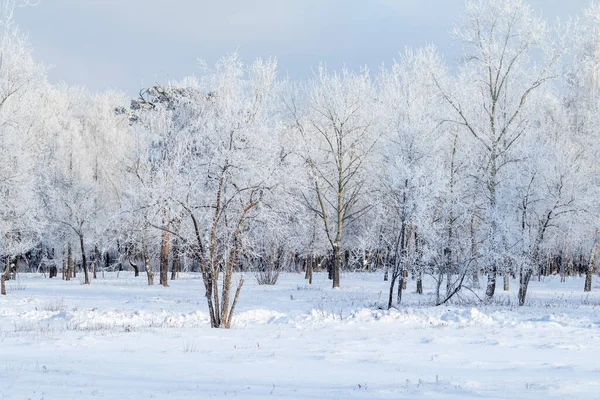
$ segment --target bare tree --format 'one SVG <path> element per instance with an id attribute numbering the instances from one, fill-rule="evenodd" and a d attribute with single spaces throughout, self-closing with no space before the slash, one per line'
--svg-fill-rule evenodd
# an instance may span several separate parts
<path id="1" fill-rule="evenodd" d="M 489 299 L 494 295 L 499 265 L 507 245 L 501 227 L 502 211 L 498 198 L 503 172 L 507 166 L 518 161 L 514 152 L 515 147 L 531 127 L 531 114 L 530 100 L 543 84 L 554 77 L 554 69 L 563 51 L 562 47 L 556 48 L 548 45 L 548 29 L 544 21 L 534 16 L 531 8 L 520 0 L 492 0 L 487 2 L 472 0 L 467 2 L 467 14 L 463 25 L 454 32 L 465 45 L 465 63 L 455 89 L 450 89 L 435 79 L 441 94 L 454 113 L 447 121 L 458 125 L 472 138 L 482 153 L 482 170 L 478 178 L 485 189 L 485 220 L 489 233 L 483 249 L 487 263 L 488 278 L 486 294 Z M 538 68 L 533 60 L 534 53 L 540 49 L 546 51 L 545 62 Z"/>
<path id="2" fill-rule="evenodd" d="M 365 203 L 363 197 L 368 186 L 365 166 L 377 140 L 376 132 L 372 129 L 374 90 L 367 71 L 357 74 L 344 70 L 340 73 L 329 73 L 322 65 L 316 77 L 306 88 L 307 103 L 304 112 L 298 109 L 295 99 L 288 101 L 287 106 L 294 119 L 294 123 L 304 140 L 304 147 L 302 154 L 311 176 L 310 182 L 303 195 L 305 205 L 321 219 L 326 236 L 332 251 L 334 263 L 332 272 L 333 288 L 340 288 L 340 275 L 343 253 L 342 249 L 345 225 L 360 217 L 369 209 L 370 205 Z"/>

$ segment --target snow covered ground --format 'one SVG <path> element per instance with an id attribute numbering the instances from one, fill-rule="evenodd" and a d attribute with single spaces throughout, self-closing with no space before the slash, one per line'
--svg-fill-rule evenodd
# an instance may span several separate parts
<path id="1" fill-rule="evenodd" d="M 252 276 L 247 276 L 232 330 L 210 330 L 200 278 L 190 274 L 170 283 L 171 287 L 147 286 L 145 277 L 133 278 L 131 273 L 111 274 L 92 282 L 92 286 L 23 274 L 18 281 L 9 282 L 9 294 L 0 298 L 0 399 L 233 399 L 376 399 L 600 399 L 600 288 L 596 283 L 592 294 L 583 294 L 583 279 L 573 278 L 562 284 L 557 277 L 531 282 L 528 305 L 516 307 L 515 281 L 509 294 L 500 291 L 496 303 L 486 306 L 468 302 L 437 307 L 430 306 L 433 282 L 426 282 L 426 295 L 414 295 L 414 282 L 410 282 L 400 310 L 385 311 L 377 308 L 385 303 L 388 285 L 379 274 L 343 274 L 341 290 L 332 290 L 326 276 L 318 273 L 310 287 L 301 275 L 284 274 L 275 287 L 257 286 Z"/>

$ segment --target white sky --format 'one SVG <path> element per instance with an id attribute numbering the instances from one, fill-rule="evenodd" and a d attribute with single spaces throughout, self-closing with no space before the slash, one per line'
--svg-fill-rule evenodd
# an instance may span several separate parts
<path id="1" fill-rule="evenodd" d="M 450 32 L 463 11 L 464 0 L 116 0 L 38 0 L 40 5 L 17 10 L 17 20 L 22 30 L 28 33 L 37 60 L 54 66 L 50 73 L 50 81 L 84 85 L 93 90 L 119 88 L 134 96 L 142 87 L 200 72 L 197 60 L 201 58 L 212 64 L 221 56 L 237 49 L 247 62 L 257 57 L 275 56 L 279 61 L 280 73 L 298 79 L 308 76 L 319 61 L 325 61 L 330 68 L 368 66 L 374 70 L 384 62 L 389 63 L 406 46 L 420 46 L 431 43 L 437 46 L 449 63 L 455 63 L 459 53 L 459 46 L 451 40 Z M 589 0 L 529 0 L 532 7 L 548 19 L 563 18 L 579 15 Z"/>

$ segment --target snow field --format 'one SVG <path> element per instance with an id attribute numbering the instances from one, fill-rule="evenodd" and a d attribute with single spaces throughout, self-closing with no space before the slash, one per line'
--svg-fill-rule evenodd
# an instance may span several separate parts
<path id="1" fill-rule="evenodd" d="M 325 274 L 316 274 L 310 287 L 300 274 L 283 274 L 276 286 L 258 286 L 251 275 L 247 275 L 232 330 L 210 330 L 200 277 L 186 273 L 167 288 L 146 285 L 146 278 L 124 273 L 108 274 L 85 287 L 76 280 L 69 282 L 24 274 L 9 285 L 9 294 L 0 298 L 0 399 L 195 399 L 199 398 L 366 399 L 597 399 L 600 392 L 600 289 L 595 285 L 593 293 L 583 293 L 583 279 L 573 278 L 562 283 L 555 277 L 532 281 L 527 306 L 516 307 L 515 281 L 509 294 L 499 291 L 496 302 L 484 306 L 473 297 L 459 299 L 453 304 L 432 308 L 433 281 L 425 281 L 425 295 L 416 295 L 411 280 L 400 310 L 380 310 L 387 298 L 388 285 L 379 273 L 343 274 L 341 290 L 332 290 Z"/>

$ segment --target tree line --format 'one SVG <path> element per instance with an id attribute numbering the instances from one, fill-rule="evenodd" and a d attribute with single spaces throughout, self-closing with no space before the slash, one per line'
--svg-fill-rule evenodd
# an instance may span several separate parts
<path id="1" fill-rule="evenodd" d="M 598 112 L 600 81 L 600 6 L 590 5 L 579 19 L 550 25 L 521 0 L 467 0 L 463 18 L 452 34 L 463 49 L 459 65 L 449 65 L 433 46 L 404 50 L 392 64 L 375 71 L 330 70 L 321 64 L 310 79 L 300 82 L 278 77 L 276 59 L 259 59 L 247 64 L 234 52 L 194 76 L 144 89 L 132 100 L 118 90 L 92 94 L 83 88 L 47 83 L 47 68 L 33 59 L 30 45 L 14 23 L 14 0 L 3 2 L 0 41 L 0 256 L 5 264 L 1 288 L 17 269 L 53 268 L 70 281 L 79 266 L 88 285 L 100 270 L 117 268 L 145 271 L 150 285 L 157 271 L 164 287 L 187 265 L 201 272 L 212 327 L 229 327 L 244 280 L 234 278 L 235 271 L 255 271 L 272 284 L 281 270 L 303 270 L 312 281 L 312 270 L 327 267 L 333 288 L 342 286 L 342 269 L 383 270 L 390 285 L 388 307 L 399 305 L 409 277 L 414 277 L 420 294 L 424 274 L 436 280 L 436 304 L 444 303 L 465 287 L 476 288 L 485 281 L 485 301 L 493 299 L 499 277 L 508 291 L 509 276 L 519 277 L 519 304 L 524 305 L 530 278 L 554 269 L 563 274 L 586 273 L 585 290 L 590 290 L 599 240 Z"/>

